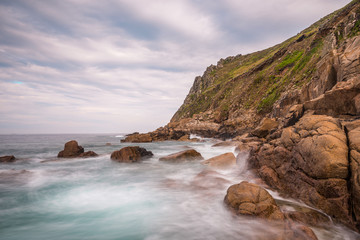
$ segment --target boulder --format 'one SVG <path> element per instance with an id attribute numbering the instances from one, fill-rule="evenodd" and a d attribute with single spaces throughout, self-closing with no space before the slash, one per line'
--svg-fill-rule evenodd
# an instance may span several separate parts
<path id="1" fill-rule="evenodd" d="M 0 158 L 0 162 L 12 162 L 16 161 L 16 158 L 12 155 L 8 156 L 1 156 Z"/>
<path id="2" fill-rule="evenodd" d="M 58 153 L 58 157 L 61 158 L 70 158 L 79 157 L 80 154 L 84 153 L 84 149 L 83 147 L 78 145 L 77 141 L 73 140 L 72 140 L 68 142 L 67 142 L 64 147 L 64 150 L 63 150 Z"/>
<path id="3" fill-rule="evenodd" d="M 233 153 L 229 152 L 209 159 L 202 162 L 202 164 L 215 168 L 227 168 L 232 167 L 236 165 L 236 158 Z"/>
<path id="4" fill-rule="evenodd" d="M 265 118 L 260 122 L 260 123 L 258 127 L 252 132 L 252 135 L 256 136 L 260 138 L 263 138 L 267 136 L 271 131 L 276 129 L 279 125 L 279 124 L 275 119 Z"/>
<path id="5" fill-rule="evenodd" d="M 172 154 L 168 155 L 169 156 L 162 157 L 158 160 L 162 161 L 175 162 L 180 162 L 196 160 L 203 160 L 203 158 L 200 153 L 193 149 L 189 149 L 191 150 L 187 150 Z"/>
<path id="6" fill-rule="evenodd" d="M 127 163 L 138 162 L 142 160 L 150 157 L 154 155 L 153 154 L 151 151 L 148 151 L 144 148 L 142 148 L 138 146 L 128 146 L 130 147 L 125 147 L 117 151 L 114 151 L 111 155 L 111 159 L 119 162 L 123 162 Z"/>
<path id="7" fill-rule="evenodd" d="M 283 214 L 273 198 L 266 190 L 255 184 L 244 181 L 240 183 L 233 185 L 228 188 L 227 193 L 224 200 L 225 204 L 234 212 L 237 214 L 258 217 L 268 220 L 274 220 L 283 221 L 285 218 Z"/>

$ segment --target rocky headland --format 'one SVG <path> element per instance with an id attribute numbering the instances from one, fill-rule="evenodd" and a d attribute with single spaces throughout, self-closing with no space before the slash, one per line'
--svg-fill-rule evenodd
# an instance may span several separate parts
<path id="1" fill-rule="evenodd" d="M 339 10 L 323 18 L 295 36 L 278 45 L 265 50 L 245 55 L 239 55 L 222 59 L 215 65 L 209 66 L 202 76 L 197 77 L 184 102 L 168 124 L 152 132 L 142 134 L 136 133 L 126 137 L 123 142 L 146 142 L 172 140 L 190 141 L 190 134 L 213 138 L 230 139 L 237 144 L 237 154 L 249 154 L 248 166 L 272 188 L 283 194 L 300 200 L 328 214 L 333 220 L 342 223 L 359 232 L 360 226 L 360 2 L 356 0 Z M 230 204 L 235 201 L 228 198 L 224 201 Z M 283 218 L 282 213 L 276 212 L 275 216 Z M 267 213 L 256 210 L 256 214 L 262 215 Z M 271 210 L 278 210 L 272 204 Z"/>

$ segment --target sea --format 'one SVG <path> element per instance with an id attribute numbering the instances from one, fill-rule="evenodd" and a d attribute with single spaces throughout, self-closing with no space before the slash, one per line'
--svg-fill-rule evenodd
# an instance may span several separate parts
<path id="1" fill-rule="evenodd" d="M 95 240 L 173 240 L 264 239 L 270 234 L 280 231 L 278 227 L 260 219 L 233 215 L 224 204 L 223 200 L 229 186 L 245 181 L 259 183 L 259 179 L 247 170 L 247 157 L 245 153 L 237 158 L 238 166 L 230 170 L 209 169 L 198 161 L 179 163 L 171 163 L 159 161 L 161 157 L 190 148 L 197 150 L 206 159 L 228 152 L 234 152 L 234 147 L 212 147 L 217 141 L 213 139 L 204 139 L 200 142 L 185 142 L 171 141 L 147 143 L 120 143 L 125 134 L 50 134 L 46 135 L 0 135 L 0 156 L 13 155 L 19 160 L 12 163 L 0 163 L 0 240 L 76 240 L 80 239 Z M 110 160 L 111 153 L 126 146 L 141 146 L 153 152 L 154 156 L 139 163 L 126 164 Z M 358 239 L 359 235 L 344 226 L 331 223 L 327 226 L 312 228 L 319 239 Z M 100 156 L 88 158 L 57 159 L 57 153 L 64 148 L 64 143 L 74 139 L 87 151 L 95 151 Z M 289 206 L 304 204 L 293 199 L 285 199 L 276 192 L 268 190 L 276 200 L 289 203 Z"/>

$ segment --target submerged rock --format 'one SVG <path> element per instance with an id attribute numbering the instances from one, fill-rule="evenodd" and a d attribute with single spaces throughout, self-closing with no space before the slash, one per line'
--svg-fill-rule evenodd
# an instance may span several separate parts
<path id="1" fill-rule="evenodd" d="M 162 157 L 158 160 L 162 161 L 175 162 L 180 162 L 196 160 L 203 160 L 203 158 L 200 153 L 193 149 L 189 149 L 191 150 L 187 150 L 172 154 L 168 155 L 169 156 Z"/>
<path id="2" fill-rule="evenodd" d="M 119 162 L 123 162 L 128 163 L 137 162 L 149 157 L 153 156 L 153 153 L 150 151 L 148 151 L 144 148 L 142 148 L 138 146 L 128 146 L 130 147 L 125 147 L 123 148 L 118 151 L 114 151 L 111 155 L 111 159 Z"/>
<path id="3" fill-rule="evenodd" d="M 86 158 L 87 157 L 92 157 L 97 156 L 99 155 L 92 151 L 84 152 L 84 148 L 81 146 L 79 146 L 77 141 L 73 140 L 72 140 L 68 142 L 67 142 L 64 147 L 64 150 L 60 151 L 58 154 L 58 158 L 71 158 L 82 157 Z"/>
<path id="4" fill-rule="evenodd" d="M 236 158 L 233 153 L 229 152 L 209 159 L 202 162 L 202 164 L 215 168 L 227 168 L 231 167 L 236 166 Z"/>
<path id="5" fill-rule="evenodd" d="M 15 156 L 11 155 L 9 156 L 1 156 L 0 158 L 0 162 L 12 162 L 16 161 L 16 160 Z"/>

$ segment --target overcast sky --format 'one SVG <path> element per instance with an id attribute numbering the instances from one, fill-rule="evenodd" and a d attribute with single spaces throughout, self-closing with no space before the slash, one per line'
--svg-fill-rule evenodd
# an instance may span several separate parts
<path id="1" fill-rule="evenodd" d="M 87 0 L 22 0 L 0 0 L 0 134 L 17 133 L 115 133 L 139 131 L 144 132 L 150 131 L 166 124 L 182 103 L 197 75 L 202 75 L 207 66 L 214 64 L 221 58 L 258 51 L 281 42 L 294 35 L 326 15 L 350 2 L 350 0 L 196 0 L 110 0 L 103 1 Z"/>

